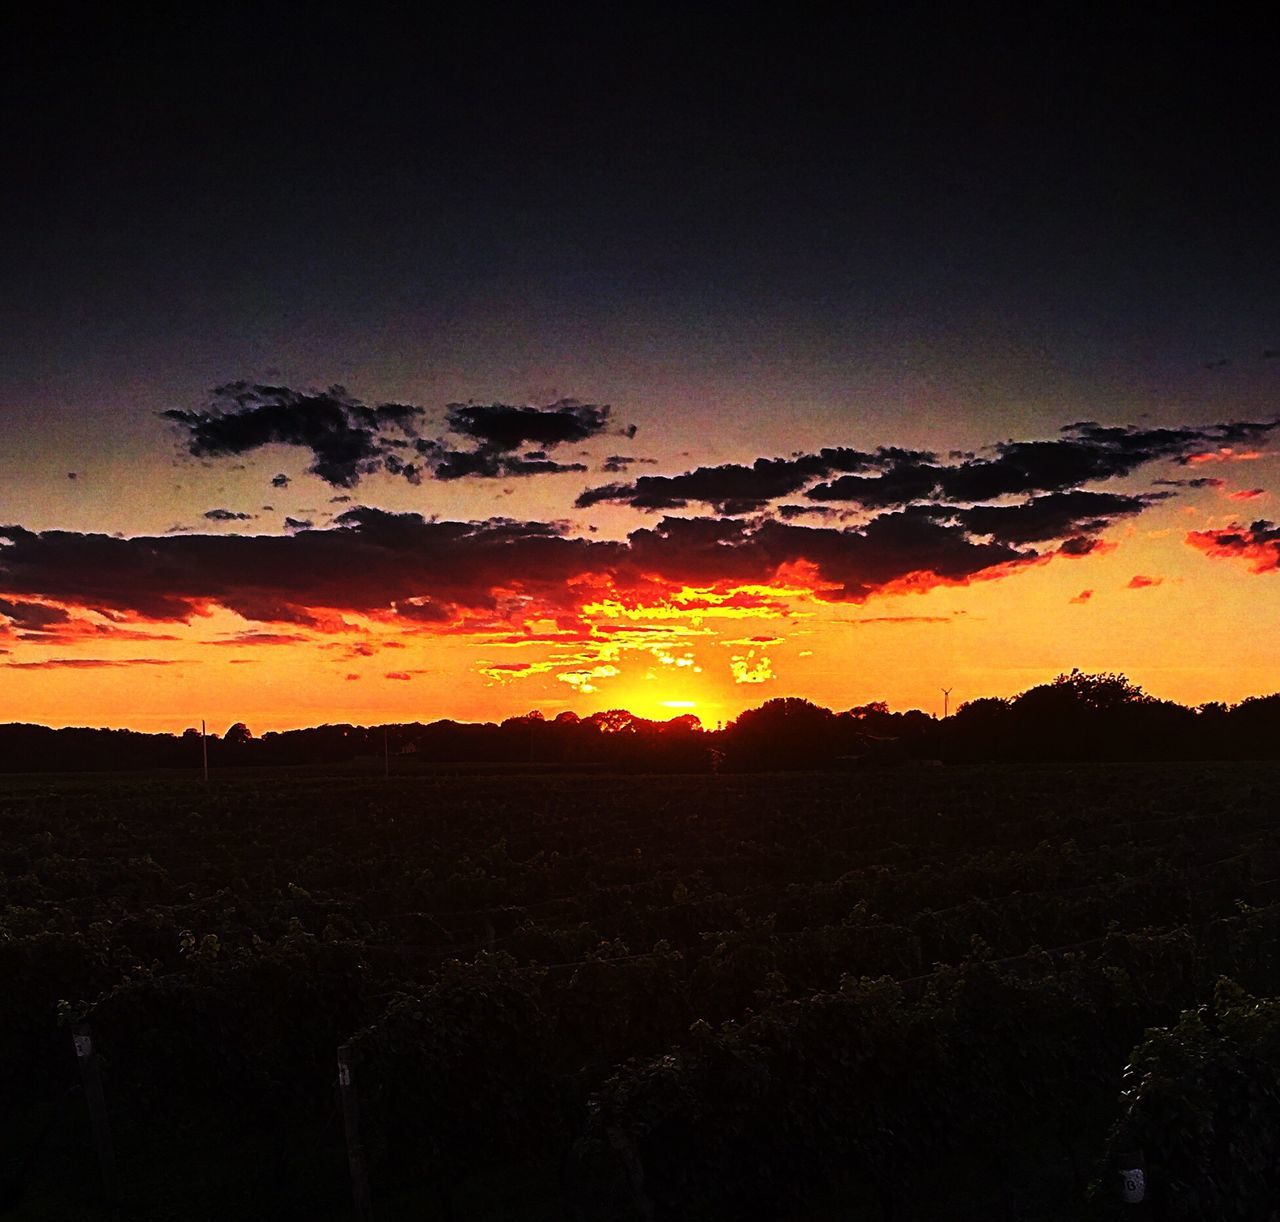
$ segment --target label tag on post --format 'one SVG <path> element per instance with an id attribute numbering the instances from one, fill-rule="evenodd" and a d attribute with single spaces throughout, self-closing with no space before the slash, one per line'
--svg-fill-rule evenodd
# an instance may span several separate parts
<path id="1" fill-rule="evenodd" d="M 1145 1199 L 1145 1174 L 1143 1169 L 1138 1168 L 1127 1170 L 1120 1170 L 1122 1184 L 1121 1191 L 1122 1200 L 1126 1203 L 1142 1203 Z"/>

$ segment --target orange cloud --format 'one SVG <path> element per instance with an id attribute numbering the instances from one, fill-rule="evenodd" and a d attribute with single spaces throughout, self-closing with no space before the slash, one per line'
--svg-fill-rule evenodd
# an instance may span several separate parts
<path id="1" fill-rule="evenodd" d="M 1236 451 L 1231 446 L 1225 446 L 1215 450 L 1201 451 L 1188 455 L 1184 460 L 1186 464 L 1199 465 L 1212 462 L 1231 462 L 1256 460 L 1264 457 L 1264 452 L 1256 450 Z"/>
<path id="2" fill-rule="evenodd" d="M 1132 577 L 1128 583 L 1126 588 L 1133 589 L 1140 589 L 1158 586 L 1163 583 L 1163 578 L 1158 576 L 1152 576 L 1139 574 Z"/>
<path id="3" fill-rule="evenodd" d="M 1069 600 L 1069 603 L 1075 605 L 1082 605 L 1088 602 L 1092 598 L 1094 591 L 1091 589 L 1085 589 Z"/>

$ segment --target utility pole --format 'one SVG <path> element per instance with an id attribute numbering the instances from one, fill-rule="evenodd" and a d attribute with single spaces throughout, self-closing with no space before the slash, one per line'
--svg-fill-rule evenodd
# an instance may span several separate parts
<path id="1" fill-rule="evenodd" d="M 949 710 L 949 695 L 953 688 L 941 688 L 944 695 L 944 719 L 947 718 Z"/>
<path id="2" fill-rule="evenodd" d="M 207 786 L 209 779 L 206 728 L 206 722 L 202 718 L 201 725 L 202 757 L 203 767 L 203 780 Z"/>

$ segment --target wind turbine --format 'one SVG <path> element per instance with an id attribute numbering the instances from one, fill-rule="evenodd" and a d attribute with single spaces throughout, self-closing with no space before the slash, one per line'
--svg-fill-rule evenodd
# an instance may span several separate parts
<path id="1" fill-rule="evenodd" d="M 941 688 L 944 695 L 944 719 L 947 719 L 949 708 L 949 695 L 953 688 Z"/>

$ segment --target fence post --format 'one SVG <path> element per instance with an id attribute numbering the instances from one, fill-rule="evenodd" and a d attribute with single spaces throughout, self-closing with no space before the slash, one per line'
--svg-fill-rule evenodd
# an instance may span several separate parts
<path id="1" fill-rule="evenodd" d="M 355 1216 L 358 1222 L 372 1222 L 373 1216 L 365 1156 L 359 1129 L 359 1112 L 357 1088 L 353 1068 L 351 1045 L 345 1044 L 337 1049 L 338 1079 L 343 1109 L 345 1133 L 352 1187 Z"/>
<path id="2" fill-rule="evenodd" d="M 109 1202 L 114 1202 L 117 1196 L 116 1163 L 98 1062 L 93 1046 L 89 1024 L 77 1024 L 72 1029 L 72 1040 L 89 1113 L 94 1144 L 101 1175 L 104 1197 Z"/>

